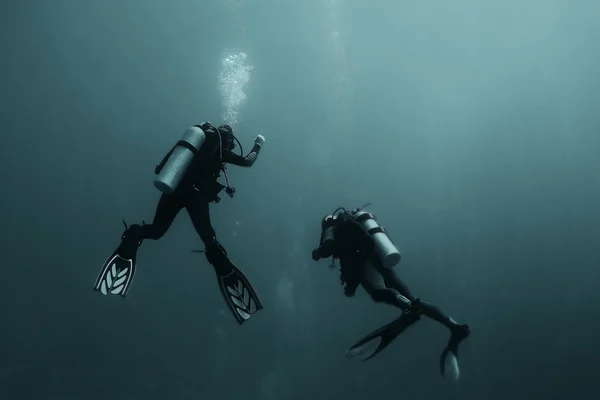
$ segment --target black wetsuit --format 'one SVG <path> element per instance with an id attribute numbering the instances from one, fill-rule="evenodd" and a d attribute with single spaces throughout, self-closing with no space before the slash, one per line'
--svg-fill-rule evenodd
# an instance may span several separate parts
<path id="1" fill-rule="evenodd" d="M 246 157 L 239 156 L 232 153 L 234 138 L 232 129 L 227 125 L 216 128 L 208 123 L 198 127 L 205 132 L 205 140 L 198 152 L 194 150 L 195 158 L 187 169 L 174 193 L 161 195 L 152 224 L 135 224 L 127 227 L 122 235 L 120 244 L 103 265 L 93 288 L 105 295 L 117 295 L 125 297 L 130 289 L 137 267 L 137 250 L 145 239 L 158 240 L 166 233 L 180 210 L 186 207 L 195 228 L 205 245 L 205 254 L 208 261 L 215 269 L 220 290 L 227 304 L 240 326 L 262 307 L 260 299 L 247 277 L 227 256 L 227 252 L 218 241 L 210 220 L 209 203 L 220 201 L 218 195 L 224 187 L 217 180 L 226 163 L 248 167 L 253 166 L 265 138 L 261 137 Z M 154 171 L 159 174 L 173 151 L 172 149 Z M 232 197 L 234 192 L 227 181 L 227 193 Z"/>
<path id="2" fill-rule="evenodd" d="M 394 268 L 386 268 L 376 255 L 376 243 L 372 235 L 379 233 L 386 233 L 383 228 L 374 226 L 368 230 L 360 223 L 374 218 L 370 213 L 359 213 L 359 209 L 349 212 L 344 210 L 335 217 L 328 216 L 323 219 L 320 246 L 313 250 L 312 256 L 314 261 L 332 256 L 340 260 L 341 280 L 345 287 L 345 294 L 350 297 L 354 295 L 358 286 L 362 285 L 375 302 L 382 302 L 395 306 L 402 310 L 400 317 L 365 336 L 346 352 L 347 357 L 356 357 L 365 360 L 373 357 L 384 349 L 400 334 L 424 315 L 446 326 L 451 332 L 450 338 L 440 357 L 440 372 L 444 377 L 449 365 L 453 373 L 454 377 L 458 377 L 458 345 L 469 336 L 470 332 L 468 325 L 460 325 L 433 305 L 423 302 L 414 296 L 407 286 L 399 277 Z"/>
<path id="3" fill-rule="evenodd" d="M 244 157 L 233 153 L 227 148 L 222 148 L 222 159 L 220 151 L 218 134 L 211 134 L 205 126 L 200 127 L 207 132 L 207 140 L 201 149 L 176 190 L 172 195 L 163 194 L 158 203 L 152 224 L 130 227 L 130 231 L 134 228 L 140 243 L 145 239 L 158 240 L 165 234 L 182 208 L 186 209 L 196 231 L 205 245 L 208 257 L 210 251 L 221 247 L 216 238 L 216 234 L 211 224 L 209 208 L 209 203 L 221 201 L 218 195 L 225 186 L 221 185 L 217 180 L 225 163 L 245 167 L 250 167 L 254 164 L 261 149 L 261 145 L 255 144 L 251 151 Z M 170 151 L 154 171 L 158 174 L 169 157 Z"/>
<path id="4" fill-rule="evenodd" d="M 366 290 L 375 302 L 383 302 L 397 307 L 404 311 L 413 311 L 426 316 L 444 325 L 453 333 L 460 333 L 467 328 L 458 324 L 435 306 L 417 299 L 407 286 L 400 278 L 394 268 L 385 268 L 374 254 L 374 243 L 371 237 L 349 213 L 342 213 L 334 221 L 334 240 L 331 255 L 340 260 L 341 273 L 340 277 L 346 296 L 353 297 L 359 284 Z M 319 260 L 324 254 L 322 245 L 313 251 L 313 260 Z"/>

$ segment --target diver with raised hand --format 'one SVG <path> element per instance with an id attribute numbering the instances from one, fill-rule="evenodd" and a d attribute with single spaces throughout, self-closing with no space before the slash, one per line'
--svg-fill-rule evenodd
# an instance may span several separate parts
<path id="1" fill-rule="evenodd" d="M 322 219 L 320 244 L 312 253 L 313 260 L 317 261 L 324 258 L 334 257 L 330 267 L 334 268 L 334 260 L 339 258 L 341 273 L 340 279 L 347 297 L 353 297 L 360 284 L 366 290 L 375 302 L 382 302 L 398 307 L 401 311 L 401 316 L 390 323 L 376 330 L 359 341 L 346 352 L 346 357 L 365 360 L 373 357 L 386 347 L 395 338 L 424 315 L 442 324 L 450 330 L 450 339 L 440 358 L 440 369 L 442 376 L 448 376 L 455 380 L 459 379 L 458 356 L 458 345 L 471 334 L 468 325 L 460 325 L 436 307 L 415 297 L 404 282 L 399 278 L 394 267 L 400 262 L 401 256 L 385 230 L 379 225 L 372 214 L 363 210 L 364 206 L 350 211 L 340 208 Z"/>
<path id="2" fill-rule="evenodd" d="M 218 194 L 224 189 L 230 197 L 234 196 L 235 190 L 230 184 L 227 176 L 226 163 L 249 168 L 253 165 L 265 141 L 261 134 L 256 137 L 254 146 L 248 154 L 244 157 L 242 146 L 229 125 L 222 125 L 217 128 L 209 122 L 191 127 L 156 167 L 155 172 L 157 176 L 154 184 L 163 193 L 158 203 L 152 224 L 148 224 L 125 226 L 120 245 L 104 264 L 97 279 L 94 289 L 104 294 L 126 296 L 135 274 L 137 249 L 145 239 L 158 240 L 166 233 L 182 207 L 186 209 L 196 231 L 205 245 L 204 252 L 208 261 L 215 269 L 222 294 L 239 324 L 247 320 L 253 313 L 262 308 L 260 300 L 246 276 L 230 261 L 224 248 L 218 241 L 210 220 L 209 203 L 217 203 L 221 200 Z M 226 185 L 217 182 L 222 171 L 225 177 Z M 236 141 L 240 146 L 240 155 L 233 153 Z"/>

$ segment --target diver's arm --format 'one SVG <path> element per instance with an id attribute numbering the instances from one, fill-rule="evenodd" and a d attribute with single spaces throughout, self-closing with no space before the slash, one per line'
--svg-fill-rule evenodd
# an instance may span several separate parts
<path id="1" fill-rule="evenodd" d="M 255 162 L 257 158 L 262 146 L 258 144 L 255 144 L 250 152 L 244 157 L 233 153 L 228 151 L 223 151 L 223 161 L 230 164 L 245 167 L 251 167 Z"/>
<path id="2" fill-rule="evenodd" d="M 320 259 L 332 257 L 338 258 L 344 249 L 343 241 L 338 233 L 343 223 L 339 219 L 335 219 L 330 216 L 324 218 L 322 222 L 320 243 L 319 246 L 312 251 L 312 257 L 314 261 L 319 261 Z"/>

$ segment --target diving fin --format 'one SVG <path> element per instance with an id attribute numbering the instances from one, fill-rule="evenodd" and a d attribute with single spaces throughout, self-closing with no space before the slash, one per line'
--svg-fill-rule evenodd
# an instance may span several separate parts
<path id="1" fill-rule="evenodd" d="M 263 308 L 262 304 L 257 294 L 246 276 L 234 264 L 230 262 L 231 271 L 225 275 L 216 269 L 220 289 L 227 303 L 234 315 L 240 325 L 251 317 L 257 311 Z"/>
<path id="2" fill-rule="evenodd" d="M 442 353 L 440 357 L 440 372 L 442 376 L 456 382 L 460 377 L 460 371 L 458 363 L 458 345 L 470 335 L 470 329 L 468 325 L 459 325 L 452 333 L 447 346 Z"/>
<path id="3" fill-rule="evenodd" d="M 225 249 L 219 244 L 217 244 L 218 248 L 211 251 L 205 252 L 208 261 L 214 266 L 220 290 L 226 302 L 240 326 L 251 317 L 254 313 L 263 308 L 262 304 L 256 292 L 246 276 L 227 256 Z M 192 251 L 195 252 L 203 252 L 201 251 Z"/>
<path id="4" fill-rule="evenodd" d="M 93 290 L 101 292 L 104 295 L 118 295 L 125 297 L 130 288 L 136 272 L 136 266 L 137 250 L 141 243 L 139 239 L 135 234 L 139 232 L 140 225 L 133 225 L 128 229 L 126 224 L 126 229 L 122 236 L 121 244 L 105 262 L 98 276 Z"/>
<path id="5" fill-rule="evenodd" d="M 406 330 L 410 326 L 420 319 L 420 314 L 409 312 L 410 313 L 403 312 L 401 316 L 395 320 L 369 334 L 359 341 L 346 351 L 345 357 L 349 359 L 356 359 L 365 361 L 375 356 L 391 343 L 395 338 Z"/>

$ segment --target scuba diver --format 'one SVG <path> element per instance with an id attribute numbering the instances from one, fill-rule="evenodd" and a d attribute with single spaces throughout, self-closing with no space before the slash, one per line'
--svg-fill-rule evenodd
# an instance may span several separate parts
<path id="1" fill-rule="evenodd" d="M 165 234 L 182 208 L 186 209 L 196 231 L 205 245 L 205 251 L 192 251 L 205 253 L 207 260 L 215 268 L 221 292 L 239 324 L 243 323 L 262 307 L 260 300 L 246 276 L 229 260 L 225 248 L 217 241 L 216 234 L 211 224 L 209 209 L 209 203 L 217 203 L 221 200 L 218 194 L 224 189 L 228 196 L 233 197 L 236 190 L 230 185 L 225 164 L 231 164 L 244 167 L 252 167 L 266 139 L 261 135 L 257 136 L 252 150 L 244 157 L 241 144 L 229 125 L 222 125 L 216 128 L 209 121 L 203 124 L 190 127 L 155 169 L 156 178 L 154 185 L 162 192 L 152 224 L 132 225 L 128 227 L 124 220 L 125 229 L 119 246 L 104 264 L 93 288 L 103 294 L 126 296 L 135 275 L 137 250 L 145 239 L 158 240 Z M 226 186 L 217 181 L 222 171 L 225 177 Z M 233 153 L 236 141 L 240 146 L 240 155 Z"/>
<path id="2" fill-rule="evenodd" d="M 375 302 L 383 302 L 401 309 L 401 316 L 395 320 L 366 336 L 350 348 L 346 353 L 346 357 L 364 360 L 370 359 L 384 349 L 400 334 L 424 315 L 442 324 L 450 330 L 451 337 L 440 358 L 440 369 L 442 376 L 448 376 L 455 380 L 459 379 L 458 356 L 458 345 L 471 334 L 468 325 L 460 325 L 436 307 L 415 297 L 404 282 L 399 278 L 394 268 L 400 262 L 401 256 L 385 230 L 377 223 L 375 216 L 363 210 L 368 204 L 360 208 L 350 211 L 340 208 L 323 218 L 320 242 L 319 247 L 313 250 L 312 259 L 316 261 L 333 256 L 332 269 L 336 258 L 340 260 L 341 280 L 346 296 L 353 297 L 359 285 L 364 288 Z"/>

